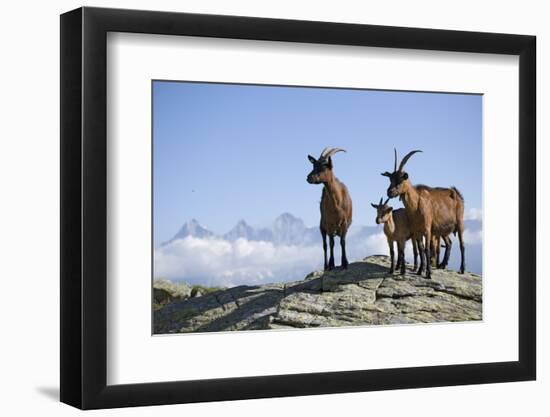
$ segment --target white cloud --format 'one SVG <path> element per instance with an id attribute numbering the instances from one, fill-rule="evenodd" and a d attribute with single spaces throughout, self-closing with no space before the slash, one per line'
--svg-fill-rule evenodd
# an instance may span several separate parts
<path id="1" fill-rule="evenodd" d="M 358 258 L 363 258 L 370 255 L 379 254 L 388 254 L 389 249 L 388 248 L 387 240 L 383 232 L 380 232 L 375 234 L 370 235 L 365 239 L 354 241 L 351 239 L 349 239 L 351 245 L 347 245 L 347 249 L 351 257 Z"/>
<path id="2" fill-rule="evenodd" d="M 202 239 L 189 236 L 170 243 L 155 250 L 154 259 L 155 277 L 164 277 L 170 279 L 177 279 L 210 286 L 230 286 L 244 284 L 250 285 L 271 282 L 277 282 L 301 279 L 308 273 L 322 266 L 322 248 L 315 246 L 302 247 L 292 246 L 274 246 L 271 242 L 255 241 L 249 241 L 241 238 L 234 242 L 229 242 L 218 238 Z"/>
<path id="3" fill-rule="evenodd" d="M 481 221 L 482 219 L 482 210 L 477 208 L 470 208 L 466 211 L 464 216 L 465 220 L 477 220 Z"/>
<path id="4" fill-rule="evenodd" d="M 481 244 L 482 242 L 483 237 L 482 230 L 472 230 L 466 229 L 463 236 L 465 244 Z"/>
<path id="5" fill-rule="evenodd" d="M 188 236 L 155 249 L 154 256 L 154 278 L 165 278 L 210 286 L 220 286 L 251 285 L 298 280 L 302 279 L 309 273 L 322 268 L 323 256 L 321 243 L 309 246 L 279 245 L 263 241 L 251 241 L 241 238 L 233 242 L 227 241 L 220 238 L 200 238 Z M 360 239 L 348 238 L 348 259 L 352 262 L 375 254 L 390 255 L 385 235 L 381 231 Z M 482 230 L 466 230 L 464 236 L 466 244 L 482 246 Z M 406 261 L 411 264 L 413 260 L 412 245 L 410 241 L 406 244 Z M 336 264 L 340 265 L 340 244 L 336 238 L 335 256 Z M 458 246 L 453 245 L 454 257 L 458 256 Z M 395 246 L 395 255 L 397 258 L 397 250 Z"/>

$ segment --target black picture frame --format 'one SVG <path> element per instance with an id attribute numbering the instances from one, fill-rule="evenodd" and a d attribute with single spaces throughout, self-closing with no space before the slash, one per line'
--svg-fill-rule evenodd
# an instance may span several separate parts
<path id="1" fill-rule="evenodd" d="M 532 36 L 289 20 L 84 7 L 61 15 L 61 353 L 61 401 L 79 408 L 88 409 L 292 396 L 534 380 L 536 376 L 536 138 L 535 126 L 536 90 L 536 38 Z M 108 32 L 122 32 L 345 45 L 517 55 L 519 59 L 519 304 L 519 361 L 505 362 L 265 376 L 107 386 L 107 314 L 106 310 L 107 181 L 106 41 Z"/>

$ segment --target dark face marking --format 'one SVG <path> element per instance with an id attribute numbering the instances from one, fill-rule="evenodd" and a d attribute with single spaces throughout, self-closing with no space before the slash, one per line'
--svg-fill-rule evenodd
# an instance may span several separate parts
<path id="1" fill-rule="evenodd" d="M 408 173 L 399 171 L 395 171 L 392 173 L 386 172 L 380 175 L 388 177 L 390 181 L 390 184 L 387 190 L 387 195 L 389 198 L 393 198 L 403 194 L 405 190 L 404 190 L 402 186 L 404 182 L 408 179 Z"/>
<path id="2" fill-rule="evenodd" d="M 391 206 L 385 205 L 378 205 L 380 206 L 376 206 L 377 211 L 376 224 L 381 224 L 386 223 L 389 219 L 389 217 L 393 209 Z"/>
<path id="3" fill-rule="evenodd" d="M 332 168 L 332 164 L 330 156 L 328 160 L 324 158 L 320 158 L 317 160 L 313 157 L 309 155 L 308 157 L 309 161 L 313 164 L 313 168 L 311 172 L 307 175 L 307 182 L 311 184 L 318 184 L 326 182 L 328 179 L 328 173 Z"/>

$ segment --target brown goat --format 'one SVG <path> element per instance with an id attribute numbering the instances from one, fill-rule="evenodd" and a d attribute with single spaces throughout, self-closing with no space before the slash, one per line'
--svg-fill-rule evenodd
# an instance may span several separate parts
<path id="1" fill-rule="evenodd" d="M 440 227 L 437 225 L 431 232 L 434 233 L 430 250 L 432 263 L 438 268 L 443 269 L 447 267 L 450 256 L 452 245 L 452 239 L 449 237 L 451 233 L 457 234 L 457 228 L 447 227 Z M 446 204 L 444 205 L 438 204 L 438 207 L 443 209 L 442 212 L 443 216 L 440 220 L 448 226 L 449 221 L 457 220 L 455 225 L 462 224 L 463 229 L 464 220 L 464 203 L 462 195 L 455 187 L 448 188 L 438 187 L 431 187 L 421 184 L 414 186 L 418 190 L 425 190 L 438 201 L 445 201 L 449 196 L 456 201 L 456 219 L 449 217 L 445 210 L 449 206 Z M 442 263 L 439 262 L 440 256 L 440 242 L 442 238 L 445 243 L 445 253 Z M 443 231 L 443 235 L 438 233 Z"/>
<path id="2" fill-rule="evenodd" d="M 447 265 L 448 259 L 450 255 L 450 250 L 452 243 L 448 235 L 443 237 L 435 235 L 432 235 L 432 240 L 430 249 L 432 266 L 442 269 L 445 269 Z M 444 239 L 446 249 L 444 258 L 446 261 L 440 263 L 440 257 L 441 239 Z M 424 185 L 418 185 L 414 187 L 418 189 L 427 189 L 431 188 Z M 415 255 L 414 271 L 417 267 L 416 257 Z M 412 240 L 417 248 L 418 244 L 415 239 Z M 399 201 L 402 201 L 401 196 Z"/>
<path id="3" fill-rule="evenodd" d="M 406 211 L 402 208 L 394 210 L 392 207 L 387 205 L 389 198 L 383 203 L 381 198 L 379 204 L 370 203 L 377 211 L 376 224 L 384 224 L 384 233 L 388 243 L 390 254 L 390 260 L 391 264 L 389 273 L 393 273 L 395 269 L 400 269 L 401 276 L 405 274 L 405 257 L 404 253 L 406 241 L 410 239 L 412 240 L 414 256 L 414 270 L 416 270 L 418 253 L 416 240 L 412 239 L 412 232 L 409 226 L 409 221 Z M 398 252 L 398 257 L 397 264 L 394 270 L 394 242 L 397 242 Z"/>
<path id="4" fill-rule="evenodd" d="M 323 241 L 324 259 L 324 270 L 331 270 L 335 268 L 334 257 L 334 235 L 340 236 L 341 253 L 341 263 L 343 268 L 347 269 L 348 263 L 346 252 L 346 244 L 345 240 L 348 229 L 352 221 L 352 201 L 346 186 L 335 177 L 333 171 L 333 166 L 331 157 L 336 153 L 345 150 L 338 148 L 325 148 L 318 159 L 308 155 L 308 159 L 313 165 L 313 169 L 307 177 L 307 182 L 311 184 L 324 184 L 320 205 L 321 218 L 320 223 L 320 229 Z M 326 240 L 327 234 L 329 238 L 330 248 L 330 258 L 327 262 L 327 244 Z"/>
<path id="5" fill-rule="evenodd" d="M 464 274 L 465 266 L 465 260 L 463 236 L 464 228 L 464 203 L 462 195 L 455 187 L 447 188 L 434 188 L 426 186 L 412 186 L 408 175 L 403 169 L 410 157 L 421 150 L 410 151 L 402 160 L 398 169 L 397 164 L 397 153 L 394 149 L 394 169 L 392 173 L 386 172 L 381 175 L 389 177 L 390 184 L 386 193 L 391 198 L 399 196 L 403 202 L 410 222 L 410 226 L 415 237 L 419 241 L 420 261 L 419 276 L 423 271 L 425 258 L 426 272 L 426 277 L 431 279 L 431 251 L 432 235 L 443 237 L 458 232 L 461 252 L 461 261 L 460 272 Z M 446 265 L 450 252 L 450 247 L 447 247 L 443 263 Z M 421 242 L 424 237 L 425 243 Z"/>

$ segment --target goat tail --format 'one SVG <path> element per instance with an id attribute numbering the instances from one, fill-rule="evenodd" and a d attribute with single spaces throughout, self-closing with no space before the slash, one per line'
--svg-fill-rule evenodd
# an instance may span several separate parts
<path id="1" fill-rule="evenodd" d="M 453 190 L 457 197 L 463 202 L 464 202 L 464 198 L 462 194 L 456 187 L 453 186 L 452 185 L 451 190 Z"/>

